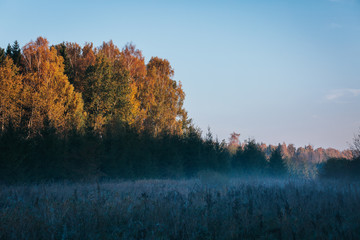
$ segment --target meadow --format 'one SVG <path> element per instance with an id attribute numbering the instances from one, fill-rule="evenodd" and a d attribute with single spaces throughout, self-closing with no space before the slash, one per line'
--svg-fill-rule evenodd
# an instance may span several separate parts
<path id="1" fill-rule="evenodd" d="M 30 184 L 2 185 L 0 189 L 0 239 L 357 239 L 360 235 L 360 184 L 355 182 L 342 182 L 330 180 L 315 180 L 256 178 L 229 178 L 218 175 L 204 174 L 198 178 L 185 180 L 144 180 L 128 181 L 116 180 L 97 182 L 65 182 Z"/>

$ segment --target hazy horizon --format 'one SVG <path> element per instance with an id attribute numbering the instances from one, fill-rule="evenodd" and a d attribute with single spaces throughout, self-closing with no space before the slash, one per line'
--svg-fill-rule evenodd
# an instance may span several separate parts
<path id="1" fill-rule="evenodd" d="M 112 40 L 119 48 L 132 41 L 142 52 L 148 62 L 153 55 L 168 59 L 175 71 L 174 79 L 182 82 L 186 97 L 184 106 L 196 125 L 206 133 L 208 127 L 221 140 L 227 140 L 231 132 L 241 133 L 240 141 L 251 138 L 267 144 L 292 143 L 297 147 L 311 144 L 315 147 L 346 149 L 352 141 L 353 135 L 360 128 L 360 102 L 360 2 L 353 0 L 323 0 L 294 2 L 282 1 L 199 1 L 195 3 L 188 1 L 177 2 L 155 1 L 108 1 L 99 5 L 94 1 L 65 1 L 60 4 L 50 3 L 43 1 L 34 2 L 5 0 L 0 2 L 0 6 L 3 12 L 0 18 L 0 47 L 6 48 L 7 44 L 17 40 L 21 46 L 40 36 L 46 37 L 52 45 L 65 41 L 81 43 L 92 42 L 98 47 L 103 41 Z"/>

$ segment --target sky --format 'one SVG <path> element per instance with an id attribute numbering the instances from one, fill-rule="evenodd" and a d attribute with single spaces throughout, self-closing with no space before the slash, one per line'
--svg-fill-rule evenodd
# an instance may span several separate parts
<path id="1" fill-rule="evenodd" d="M 205 134 L 209 126 L 214 136 L 227 141 L 231 132 L 241 133 L 240 141 L 251 138 L 268 144 L 291 143 L 298 147 L 310 144 L 316 147 L 347 149 L 360 125 L 360 0 L 271 0 L 251 0 L 235 1 L 231 0 L 167 1 L 117 1 L 113 0 L 94 1 L 90 0 L 38 1 L 0 0 L 0 48 L 17 39 L 21 46 L 40 36 L 46 37 L 52 45 L 65 41 L 80 43 L 91 42 L 97 47 L 104 41 L 112 40 L 120 48 L 132 41 L 142 52 L 148 62 L 153 55 L 168 59 L 175 71 L 174 79 L 181 81 L 186 94 L 185 107 L 193 121 Z"/>

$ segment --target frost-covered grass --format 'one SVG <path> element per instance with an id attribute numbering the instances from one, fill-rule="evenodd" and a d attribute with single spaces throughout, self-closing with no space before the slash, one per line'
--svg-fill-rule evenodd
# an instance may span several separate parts
<path id="1" fill-rule="evenodd" d="M 249 179 L 217 177 L 213 178 L 206 176 L 199 179 L 185 180 L 151 180 L 127 181 L 112 181 L 99 183 L 64 183 L 0 186 L 0 239 L 360 239 L 360 183 L 325 181 L 282 180 L 265 178 Z"/>

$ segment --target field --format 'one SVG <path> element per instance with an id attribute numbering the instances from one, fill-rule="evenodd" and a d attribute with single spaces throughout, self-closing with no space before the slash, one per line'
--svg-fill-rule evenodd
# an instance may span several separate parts
<path id="1" fill-rule="evenodd" d="M 241 178 L 209 177 L 205 175 L 198 179 L 184 180 L 154 180 L 91 182 L 83 183 L 53 183 L 14 185 L 2 185 L 0 189 L 0 239 L 202 239 L 358 239 L 360 235 L 360 183 L 325 181 L 310 181 L 290 179 L 283 180 L 264 178 Z"/>

